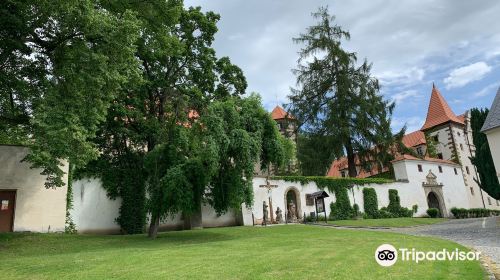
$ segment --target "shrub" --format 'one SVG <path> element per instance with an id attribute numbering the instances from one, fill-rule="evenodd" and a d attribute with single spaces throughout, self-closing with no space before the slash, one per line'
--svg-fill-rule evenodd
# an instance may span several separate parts
<path id="1" fill-rule="evenodd" d="M 394 189 L 389 189 L 389 204 L 387 208 L 387 211 L 393 214 L 393 216 L 398 217 L 412 217 L 413 215 L 413 210 L 403 207 L 401 207 L 400 200 L 400 198 L 398 194 L 398 191 Z"/>
<path id="2" fill-rule="evenodd" d="M 427 214 L 430 216 L 428 217 L 435 218 L 438 216 L 439 213 L 439 210 L 435 208 L 430 208 L 427 210 Z"/>
<path id="3" fill-rule="evenodd" d="M 332 202 L 330 205 L 331 210 L 330 215 L 330 219 L 335 220 L 342 220 L 349 219 L 353 218 L 354 214 L 353 208 L 350 204 L 349 198 L 348 197 L 347 188 L 336 188 L 334 191 L 336 199 L 335 203 Z"/>
<path id="4" fill-rule="evenodd" d="M 377 218 L 378 216 L 378 204 L 377 197 L 375 189 L 371 188 L 364 188 L 363 190 L 364 206 L 365 216 L 368 218 Z"/>
<path id="5" fill-rule="evenodd" d="M 416 204 L 412 206 L 412 210 L 415 215 L 418 211 L 418 204 L 417 206 Z"/>
<path id="6" fill-rule="evenodd" d="M 353 209 L 354 217 L 356 217 L 360 216 L 359 205 L 357 204 L 353 204 Z"/>
<path id="7" fill-rule="evenodd" d="M 473 218 L 484 217 L 488 217 L 493 215 L 496 216 L 500 215 L 500 211 L 498 210 L 487 209 L 479 208 L 472 208 L 470 209 L 452 207 L 451 212 L 455 218 L 461 219 L 462 218 Z"/>

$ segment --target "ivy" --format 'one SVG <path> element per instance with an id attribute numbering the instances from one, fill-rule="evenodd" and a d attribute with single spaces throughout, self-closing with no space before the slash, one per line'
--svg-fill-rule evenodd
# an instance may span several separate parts
<path id="1" fill-rule="evenodd" d="M 70 211 L 73 207 L 73 196 L 72 185 L 74 169 L 74 165 L 70 164 L 69 163 L 68 174 L 68 184 L 66 198 L 66 212 L 65 229 L 65 233 L 68 233 L 73 234 L 77 232 L 76 226 L 74 223 L 70 214 Z"/>
<path id="2" fill-rule="evenodd" d="M 367 218 L 377 218 L 378 216 L 378 204 L 377 197 L 375 189 L 371 188 L 364 188 L 363 191 L 364 208 L 365 214 Z"/>
<path id="3" fill-rule="evenodd" d="M 353 187 L 351 186 L 355 185 L 360 186 L 370 184 L 385 184 L 394 182 L 395 180 L 388 179 L 384 178 L 348 178 L 350 177 L 342 178 L 335 177 L 317 176 L 274 176 L 270 179 L 277 180 L 283 180 L 289 182 L 298 182 L 303 185 L 308 183 L 313 182 L 321 189 L 326 189 L 334 193 L 336 189 Z"/>

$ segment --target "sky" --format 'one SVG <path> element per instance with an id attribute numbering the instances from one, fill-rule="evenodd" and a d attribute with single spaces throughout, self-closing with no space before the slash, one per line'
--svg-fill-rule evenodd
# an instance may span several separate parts
<path id="1" fill-rule="evenodd" d="M 262 97 L 265 108 L 271 110 L 277 105 L 289 103 L 287 97 L 290 93 L 290 88 L 296 86 L 296 79 L 291 70 L 297 67 L 298 52 L 302 46 L 293 43 L 292 38 L 296 37 L 315 22 L 310 14 L 322 6 L 328 6 L 330 13 L 336 16 L 336 24 L 350 32 L 351 39 L 342 43 L 346 49 L 357 53 L 359 62 L 366 59 L 373 64 L 372 73 L 381 83 L 381 93 L 388 100 L 397 102 L 392 122 L 394 131 L 406 124 L 408 132 L 418 130 L 424 123 L 433 82 L 441 92 L 457 116 L 474 107 L 490 107 L 500 82 L 500 1 L 494 0 L 469 1 L 445 0 L 441 1 L 419 0 L 394 1 L 386 0 L 356 1 L 284 0 L 186 0 L 185 6 L 201 6 L 204 11 L 213 11 L 221 15 L 214 44 L 218 57 L 227 56 L 244 71 L 248 84 L 247 92 L 258 92 Z"/>

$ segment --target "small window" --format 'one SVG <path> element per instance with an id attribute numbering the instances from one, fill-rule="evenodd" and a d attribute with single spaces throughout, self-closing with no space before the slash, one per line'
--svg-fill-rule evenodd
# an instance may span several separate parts
<path id="1" fill-rule="evenodd" d="M 439 172 L 439 173 L 443 173 L 442 166 L 438 166 Z"/>
<path id="2" fill-rule="evenodd" d="M 457 132 L 457 135 L 460 136 L 461 136 L 460 132 Z"/>
<path id="3" fill-rule="evenodd" d="M 439 135 L 435 135 L 434 137 L 433 135 L 433 139 L 435 142 L 439 142 Z"/>
<path id="4" fill-rule="evenodd" d="M 341 177 L 346 177 L 346 172 L 345 171 L 341 171 Z"/>
<path id="5" fill-rule="evenodd" d="M 421 147 L 417 147 L 416 150 L 418 155 L 420 156 L 424 156 L 423 152 L 423 148 Z"/>
<path id="6" fill-rule="evenodd" d="M 418 166 L 418 170 L 419 172 L 423 172 L 422 165 L 419 164 Z"/>
<path id="7" fill-rule="evenodd" d="M 314 206 L 314 200 L 310 194 L 306 194 L 306 206 Z"/>
<path id="8" fill-rule="evenodd" d="M 474 190 L 471 186 L 470 188 L 471 194 L 474 195 Z"/>
<path id="9" fill-rule="evenodd" d="M 490 197 L 488 197 L 487 200 L 488 200 L 488 204 L 491 205 L 492 205 Z"/>
<path id="10" fill-rule="evenodd" d="M 466 173 L 469 174 L 470 174 L 469 168 L 470 167 L 466 166 Z"/>
<path id="11" fill-rule="evenodd" d="M 463 152 L 463 149 L 464 151 L 463 144 L 460 144 L 460 148 Z"/>
<path id="12" fill-rule="evenodd" d="M 438 153 L 437 156 L 439 159 L 443 159 L 443 157 L 442 153 Z"/>
<path id="13" fill-rule="evenodd" d="M 454 170 L 455 175 L 458 175 L 457 169 L 455 167 Z"/>

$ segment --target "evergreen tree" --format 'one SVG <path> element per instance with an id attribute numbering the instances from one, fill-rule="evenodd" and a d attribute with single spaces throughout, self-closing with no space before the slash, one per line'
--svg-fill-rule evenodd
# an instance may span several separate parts
<path id="1" fill-rule="evenodd" d="M 481 109 L 475 108 L 471 110 L 471 124 L 473 139 L 473 143 L 476 148 L 475 156 L 471 158 L 472 163 L 475 165 L 479 174 L 479 180 L 475 179 L 481 188 L 492 197 L 496 199 L 500 199 L 500 186 L 489 146 L 486 135 L 480 131 L 485 121 L 489 111 L 488 109 Z"/>
<path id="2" fill-rule="evenodd" d="M 348 162 L 349 177 L 357 176 L 356 165 L 356 153 L 362 160 L 379 164 L 383 163 L 382 169 L 388 162 L 389 156 L 386 146 L 393 146 L 394 140 L 390 128 L 390 118 L 394 105 L 387 102 L 378 94 L 379 86 L 378 81 L 370 75 L 371 65 L 365 61 L 360 66 L 356 66 L 356 55 L 343 49 L 341 44 L 343 39 L 349 39 L 349 33 L 334 23 L 334 17 L 330 16 L 326 8 L 320 8 L 313 16 L 318 20 L 318 24 L 308 28 L 306 33 L 294 38 L 295 42 L 304 45 L 300 52 L 299 65 L 294 71 L 297 77 L 297 84 L 299 88 L 293 89 L 289 97 L 291 101 L 291 113 L 302 121 L 302 130 L 308 134 L 317 135 L 323 138 L 331 138 L 328 142 L 334 145 L 330 147 L 330 151 L 345 151 Z M 383 148 L 376 147 L 383 144 Z M 374 153 L 378 154 L 373 158 Z"/>

